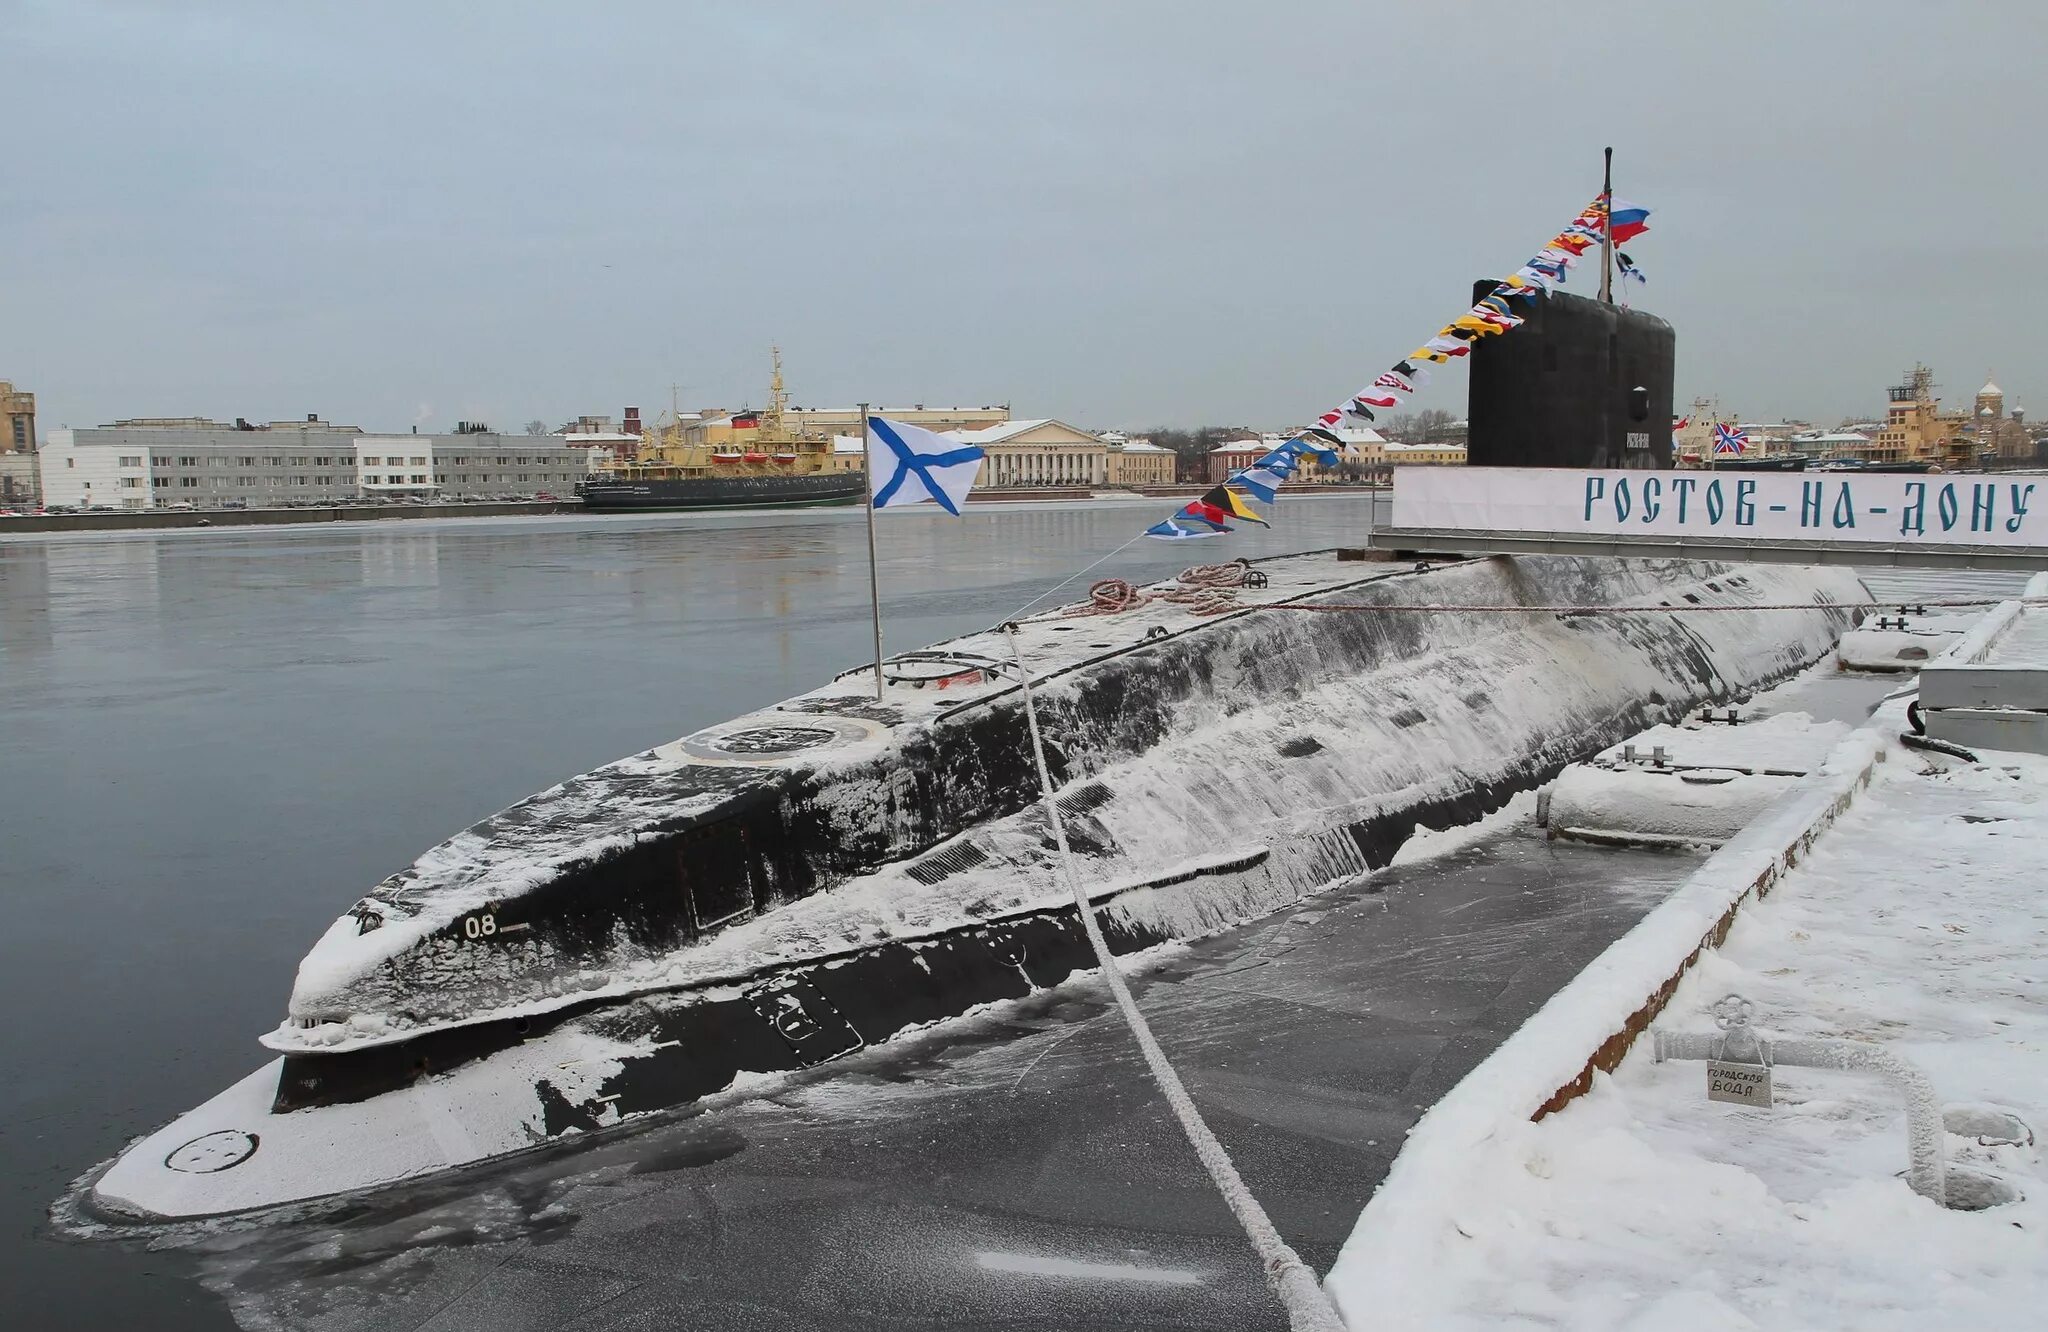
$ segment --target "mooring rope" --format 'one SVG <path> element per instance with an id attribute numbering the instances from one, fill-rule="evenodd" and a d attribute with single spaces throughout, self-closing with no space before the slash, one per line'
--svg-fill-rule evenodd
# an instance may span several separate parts
<path id="1" fill-rule="evenodd" d="M 1100 929 L 1093 903 L 1082 887 L 1063 826 L 1036 713 L 1031 673 L 1023 657 L 1014 621 L 1003 625 L 1017 669 L 1033 756 L 1062 869 L 1083 926 L 1104 977 L 1156 1083 L 1178 1119 L 1186 1137 L 1259 1256 L 1268 1282 L 1287 1312 L 1291 1332 L 1345 1332 L 1345 1326 L 1314 1273 L 1286 1243 L 1242 1179 L 1227 1152 L 1206 1123 L 1137 1006 Z"/>
<path id="2" fill-rule="evenodd" d="M 1453 604 L 1415 605 L 1352 603 L 1314 603 L 1290 602 L 1250 604 L 1239 607 L 1246 610 L 1315 612 L 1474 613 L 1579 615 L 1779 611 L 1808 611 L 1831 608 L 1866 611 L 1896 608 L 1902 611 L 1994 605 L 2016 599 L 2027 605 L 2048 605 L 2048 598 L 1986 597 L 1938 600 L 1893 600 L 1863 603 L 1837 603 L 1819 602 L 1714 605 L 1706 604 L 1661 605 L 1540 605 L 1518 604 L 1499 605 Z"/>
<path id="3" fill-rule="evenodd" d="M 1182 571 L 1175 580 L 1178 585 L 1158 593 L 1160 599 L 1185 606 L 1193 615 L 1208 616 L 1221 614 L 1238 608 L 1237 589 L 1246 584 L 1250 566 L 1246 561 L 1194 566 Z"/>
<path id="4" fill-rule="evenodd" d="M 1243 561 L 1224 564 L 1196 565 L 1182 571 L 1175 580 L 1176 585 L 1151 593 L 1122 578 L 1101 579 L 1090 585 L 1088 601 L 1068 606 L 1062 613 L 1065 618 L 1120 614 L 1157 600 L 1185 606 L 1192 614 L 1203 616 L 1221 614 L 1240 607 L 1234 590 L 1246 584 L 1251 567 Z"/>
<path id="5" fill-rule="evenodd" d="M 1250 567 L 1246 561 L 1237 561 L 1227 563 L 1193 566 L 1182 571 L 1175 580 L 1182 585 L 1216 588 L 1235 588 L 1244 584 Z"/>
<path id="6" fill-rule="evenodd" d="M 1238 610 L 1331 613 L 1520 614 L 1575 616 L 1617 614 L 1807 611 L 1826 608 L 1830 603 L 1814 602 L 1750 604 L 1615 605 L 1609 604 L 1539 605 L 1315 603 L 1307 602 L 1246 603 L 1235 599 L 1246 568 L 1241 565 L 1200 566 L 1183 572 L 1178 581 L 1187 585 L 1150 593 L 1122 578 L 1102 579 L 1091 586 L 1089 601 L 1067 607 L 1062 614 L 1068 617 L 1120 614 L 1158 600 L 1180 605 L 1196 616 L 1212 616 Z M 1994 605 L 2013 599 L 2030 606 L 2048 606 L 2048 598 L 1979 597 L 1927 600 L 1898 600 L 1840 605 L 1844 608 L 1864 612 L 1898 609 L 1901 613 Z M 1189 576 L 1210 570 L 1230 570 L 1238 576 L 1236 582 L 1193 580 Z"/>
<path id="7" fill-rule="evenodd" d="M 1044 601 L 1055 592 L 1095 569 L 1146 537 L 1140 532 L 1105 554 L 1053 584 L 1012 612 L 1003 623 L 1020 619 L 1033 607 Z"/>
<path id="8" fill-rule="evenodd" d="M 1119 614 L 1147 603 L 1151 598 L 1130 581 L 1120 578 L 1110 578 L 1097 581 L 1090 586 L 1088 600 L 1065 607 L 1062 615 L 1067 618 Z"/>

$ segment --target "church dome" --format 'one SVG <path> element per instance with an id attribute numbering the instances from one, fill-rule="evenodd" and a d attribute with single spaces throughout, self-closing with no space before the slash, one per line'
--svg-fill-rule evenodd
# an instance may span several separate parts
<path id="1" fill-rule="evenodd" d="M 2002 390 L 1987 377 L 1987 381 L 1978 392 L 1978 397 L 1992 396 L 2003 397 Z"/>

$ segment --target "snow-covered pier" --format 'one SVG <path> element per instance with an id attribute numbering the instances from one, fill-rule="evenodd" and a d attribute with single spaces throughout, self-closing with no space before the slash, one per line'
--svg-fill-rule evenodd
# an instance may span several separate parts
<path id="1" fill-rule="evenodd" d="M 1379 1328 L 2014 1327 L 2035 1325 L 2048 1292 L 2039 1234 L 2048 1223 L 2048 1175 L 2035 1136 L 2048 1126 L 2048 906 L 2037 881 L 2048 858 L 2048 757 L 1987 748 L 1967 757 L 1909 747 L 1908 698 L 1894 699 L 1557 996 L 1421 1120 L 1329 1280 L 1354 1326 Z M 1646 1030 L 1715 1033 L 1715 1006 L 1733 993 L 1749 1000 L 1766 1040 L 1865 1042 L 1924 1071 L 1942 1104 L 1947 1208 L 1914 1193 L 1904 1176 L 1907 1110 L 1882 1083 L 1850 1072 L 1770 1068 L 1770 1104 L 1712 1103 L 1702 1063 L 1656 1061 Z M 2048 645 L 2012 628 L 2029 622 L 2020 602 L 2007 602 L 1933 665 L 2048 667 Z"/>

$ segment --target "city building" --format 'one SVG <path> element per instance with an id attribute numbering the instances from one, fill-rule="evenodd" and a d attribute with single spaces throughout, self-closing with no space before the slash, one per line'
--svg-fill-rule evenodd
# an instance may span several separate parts
<path id="1" fill-rule="evenodd" d="M 10 381 L 0 381 L 0 511 L 18 512 L 35 509 L 40 503 L 35 396 L 31 393 L 18 391 Z"/>
<path id="2" fill-rule="evenodd" d="M 870 406 L 869 414 L 943 433 L 984 431 L 1007 424 L 1011 420 L 1008 406 L 960 407 L 929 407 L 919 403 L 908 407 Z M 733 411 L 720 408 L 673 414 L 683 430 L 683 443 L 746 451 L 751 433 L 758 429 L 761 413 L 748 410 Z M 786 408 L 783 415 L 785 427 L 797 436 L 859 436 L 862 416 L 857 405 L 841 408 Z"/>
<path id="3" fill-rule="evenodd" d="M 1108 485 L 1126 487 L 1172 485 L 1177 479 L 1177 455 L 1172 451 L 1143 439 L 1105 436 Z"/>
<path id="4" fill-rule="evenodd" d="M 943 432 L 964 442 L 981 446 L 986 456 L 975 482 L 980 487 L 1052 486 L 1107 486 L 1109 447 L 1096 435 L 1051 418 L 1007 421 L 978 430 L 959 429 Z"/>
<path id="5" fill-rule="evenodd" d="M 1391 466 L 1430 465 L 1464 465 L 1468 459 L 1465 444 L 1453 442 L 1420 444 L 1408 444 L 1396 441 L 1387 441 L 1383 446 L 1384 461 Z"/>
<path id="6" fill-rule="evenodd" d="M 30 452 L 0 451 L 0 511 L 30 511 L 40 506 L 40 488 L 38 472 L 38 455 Z"/>
<path id="7" fill-rule="evenodd" d="M 2024 410 L 2016 407 L 2008 414 L 2005 407 L 2003 390 L 1988 376 L 1975 397 L 1971 419 L 1961 432 L 1965 435 L 1979 463 L 2010 463 L 2035 460 L 2034 444 L 2026 428 Z"/>
<path id="8" fill-rule="evenodd" d="M 1146 441 L 1096 435 L 1047 418 L 1001 423 L 981 430 L 940 432 L 956 440 L 981 446 L 987 456 L 974 484 L 984 488 L 1067 485 L 1139 486 L 1174 484 L 1178 457 L 1171 451 Z M 860 471 L 864 460 L 862 438 L 857 434 L 835 433 L 832 471 Z"/>
<path id="9" fill-rule="evenodd" d="M 1228 441 L 1211 449 L 1207 459 L 1207 474 L 1203 479 L 1211 483 L 1225 480 L 1230 474 L 1247 468 L 1285 442 L 1285 437 L 1271 434 Z M 1302 457 L 1296 478 L 1307 480 L 1317 464 L 1312 454 Z"/>
<path id="10" fill-rule="evenodd" d="M 37 450 L 36 401 L 33 393 L 18 391 L 10 381 L 0 381 L 0 453 L 11 452 L 32 453 Z"/>
<path id="11" fill-rule="evenodd" d="M 1774 452 L 1812 459 L 1844 458 L 1872 462 L 1893 462 L 1901 459 L 1887 455 L 1891 446 L 1863 432 L 1852 430 L 1826 431 L 1806 430 L 1791 434 Z"/>
<path id="12" fill-rule="evenodd" d="M 1298 460 L 1298 468 L 1291 479 L 1292 483 L 1327 483 L 1344 479 L 1343 473 L 1351 469 L 1376 467 L 1384 461 L 1384 451 L 1393 446 L 1379 432 L 1367 427 L 1338 429 L 1340 462 L 1336 468 L 1325 468 L 1312 453 L 1303 453 Z M 1224 481 L 1232 473 L 1254 465 L 1258 460 L 1295 437 L 1295 433 L 1268 433 L 1224 443 L 1211 450 L 1208 460 L 1208 481 Z M 1459 461 L 1463 460 L 1463 444 L 1443 446 L 1458 451 Z"/>
<path id="13" fill-rule="evenodd" d="M 638 406 L 628 406 L 623 409 L 623 423 L 615 423 L 611 416 L 582 415 L 572 422 L 559 427 L 553 432 L 571 439 L 598 436 L 614 439 L 625 437 L 638 438 L 642 433 L 643 427 Z"/>
<path id="14" fill-rule="evenodd" d="M 929 407 L 920 403 L 908 407 L 870 406 L 870 414 L 939 432 L 987 430 L 1011 422 L 1008 405 Z M 841 408 L 813 408 L 791 407 L 784 414 L 789 430 L 800 433 L 812 432 L 822 434 L 859 434 L 860 416 L 857 406 Z"/>
<path id="15" fill-rule="evenodd" d="M 103 427 L 53 430 L 40 456 L 43 502 L 48 505 L 132 510 L 171 506 L 203 508 L 278 507 L 388 500 L 523 498 L 545 493 L 568 499 L 589 465 L 593 449 L 573 447 L 560 436 L 504 436 L 475 430 L 451 435 L 373 434 L 308 417 L 305 422 L 224 423 L 201 418 L 125 419 Z"/>
<path id="16" fill-rule="evenodd" d="M 1338 432 L 1346 445 L 1342 455 L 1344 466 L 1371 469 L 1381 468 L 1386 463 L 1389 441 L 1376 430 L 1369 428 L 1344 429 Z M 1462 451 L 1464 446 L 1461 438 L 1453 445 L 1447 440 L 1447 446 L 1453 446 Z"/>
<path id="17" fill-rule="evenodd" d="M 1736 427 L 1747 437 L 1746 456 L 1776 456 L 1791 452 L 1790 442 L 1797 436 L 1814 433 L 1810 423 L 1802 421 L 1778 421 L 1774 422 L 1739 422 Z"/>

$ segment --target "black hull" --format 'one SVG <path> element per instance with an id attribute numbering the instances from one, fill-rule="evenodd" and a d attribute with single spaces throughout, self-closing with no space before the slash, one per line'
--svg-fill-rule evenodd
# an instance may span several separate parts
<path id="1" fill-rule="evenodd" d="M 764 968 L 744 981 L 643 994 L 631 1000 L 591 1000 L 544 1013 L 447 1029 L 407 1042 L 338 1054 L 291 1055 L 283 1059 L 271 1113 L 360 1103 L 569 1028 L 648 1049 L 604 1083 L 601 1099 L 558 1088 L 544 1078 L 537 1086 L 545 1137 L 600 1130 L 651 1113 L 682 1108 L 727 1089 L 744 1074 L 797 1072 L 881 1044 L 917 1027 L 962 1016 L 980 1005 L 1023 998 L 1058 986 L 1098 966 L 1074 905 L 1021 912 L 925 938 L 893 941 L 786 966 Z M 1383 868 L 1419 827 L 1446 828 L 1471 823 L 1499 809 L 1514 793 L 1547 783 L 1566 765 L 1562 756 L 1546 756 L 1509 778 L 1353 823 L 1343 829 L 1369 869 Z M 1262 868 L 1269 855 L 1261 853 L 1142 884 L 1096 902 L 1099 911 L 1121 898 L 1202 881 L 1230 881 Z M 1177 939 L 1173 931 L 1105 912 L 1098 922 L 1113 955 L 1126 956 Z M 1586 754 L 1647 726 L 1685 716 L 1687 704 L 1633 709 L 1584 741 Z"/>
<path id="2" fill-rule="evenodd" d="M 864 477 L 858 472 L 786 476 L 715 476 L 702 478 L 633 480 L 594 478 L 583 484 L 580 495 L 587 509 L 706 509 L 732 507 L 775 507 L 853 503 L 860 498 Z"/>

